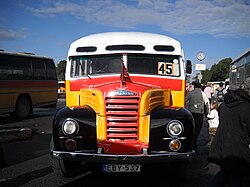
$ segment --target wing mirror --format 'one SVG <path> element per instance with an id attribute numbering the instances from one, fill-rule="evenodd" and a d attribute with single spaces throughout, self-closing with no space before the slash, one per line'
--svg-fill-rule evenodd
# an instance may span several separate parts
<path id="1" fill-rule="evenodd" d="M 191 74 L 192 72 L 192 62 L 189 60 L 187 60 L 186 63 L 186 73 Z"/>

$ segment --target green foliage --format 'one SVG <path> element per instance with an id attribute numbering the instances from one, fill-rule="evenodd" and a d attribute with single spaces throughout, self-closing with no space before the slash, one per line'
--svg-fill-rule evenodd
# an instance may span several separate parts
<path id="1" fill-rule="evenodd" d="M 203 80 L 202 82 L 205 84 L 210 81 L 222 81 L 228 78 L 229 77 L 230 65 L 232 61 L 232 59 L 230 58 L 226 58 L 224 59 L 223 59 L 216 64 L 212 65 L 210 70 L 206 69 L 206 70 L 202 72 Z"/>
<path id="2" fill-rule="evenodd" d="M 205 71 L 202 71 L 202 83 L 205 84 L 211 79 L 211 70 L 210 72 L 207 68 Z"/>
<path id="3" fill-rule="evenodd" d="M 58 64 L 56 68 L 58 80 L 60 81 L 64 81 L 65 80 L 65 76 L 66 64 L 66 60 L 61 60 Z"/>

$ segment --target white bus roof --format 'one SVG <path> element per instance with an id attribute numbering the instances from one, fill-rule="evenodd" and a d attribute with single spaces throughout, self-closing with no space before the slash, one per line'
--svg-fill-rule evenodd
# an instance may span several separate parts
<path id="1" fill-rule="evenodd" d="M 163 54 L 182 55 L 182 49 L 180 43 L 176 40 L 170 37 L 164 35 L 152 33 L 138 32 L 108 32 L 102 33 L 92 34 L 81 38 L 73 42 L 70 47 L 69 51 L 68 56 L 89 55 L 102 54 L 109 54 L 121 52 L 129 52 L 125 50 L 117 51 L 119 50 L 112 51 L 106 50 L 106 47 L 112 45 L 143 45 L 146 49 L 142 51 L 134 50 L 129 50 L 130 53 L 144 53 Z M 155 51 L 153 47 L 156 45 L 168 45 L 174 47 L 174 51 Z M 97 51 L 87 52 L 78 52 L 75 50 L 79 47 L 97 47 Z"/>

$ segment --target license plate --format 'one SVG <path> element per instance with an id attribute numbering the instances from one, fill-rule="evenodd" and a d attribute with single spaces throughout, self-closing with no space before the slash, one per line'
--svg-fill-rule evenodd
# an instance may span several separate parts
<path id="1" fill-rule="evenodd" d="M 103 172 L 141 172 L 141 165 L 139 164 L 103 164 Z"/>

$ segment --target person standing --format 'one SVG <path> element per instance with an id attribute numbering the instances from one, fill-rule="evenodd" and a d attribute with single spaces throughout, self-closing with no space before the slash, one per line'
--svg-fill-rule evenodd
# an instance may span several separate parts
<path id="1" fill-rule="evenodd" d="M 215 135 L 208 154 L 208 161 L 212 163 L 216 164 L 220 166 L 220 171 L 213 177 L 208 186 L 209 187 L 221 187 L 225 185 L 229 186 L 238 187 L 242 186 L 243 182 L 244 176 L 248 176 L 250 171 L 250 117 L 249 113 L 250 109 L 250 82 L 240 88 L 233 90 L 228 89 L 227 93 L 224 96 L 224 102 L 220 106 L 220 120 L 216 135 Z"/>
<path id="2" fill-rule="evenodd" d="M 224 83 L 222 82 L 220 82 L 219 85 L 219 87 L 215 89 L 214 96 L 217 100 L 219 103 L 223 102 L 225 93 L 226 93 L 226 91 L 224 87 Z"/>
<path id="3" fill-rule="evenodd" d="M 225 90 L 227 93 L 227 91 L 229 87 L 229 81 L 226 81 L 225 84 Z"/>
<path id="4" fill-rule="evenodd" d="M 201 89 L 201 84 L 197 82 L 193 82 L 192 84 L 194 85 L 194 89 L 188 93 L 185 99 L 185 108 L 189 110 L 191 112 L 195 122 L 195 129 L 193 141 L 193 149 L 197 150 L 197 140 L 201 130 L 203 122 L 203 120 L 205 112 L 209 112 L 210 108 L 210 104 L 208 99 L 206 95 Z"/>
<path id="5" fill-rule="evenodd" d="M 217 101 L 214 100 L 211 104 L 211 108 L 210 113 L 207 114 L 207 117 L 209 126 L 210 142 L 212 142 L 213 138 L 214 137 L 219 124 L 219 120 L 218 105 Z"/>
<path id="6" fill-rule="evenodd" d="M 211 104 L 213 91 L 212 84 L 210 83 L 208 83 L 204 90 L 204 92 L 207 96 Z"/>

